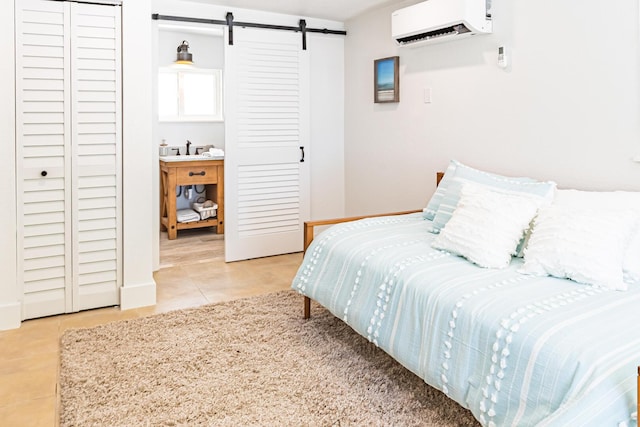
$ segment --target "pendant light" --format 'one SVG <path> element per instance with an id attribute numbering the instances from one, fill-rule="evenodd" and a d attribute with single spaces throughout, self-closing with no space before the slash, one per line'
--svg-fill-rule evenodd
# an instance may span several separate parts
<path id="1" fill-rule="evenodd" d="M 193 65 L 192 54 L 188 52 L 189 46 L 187 41 L 184 39 L 177 49 L 177 58 L 174 64 L 187 65 Z"/>

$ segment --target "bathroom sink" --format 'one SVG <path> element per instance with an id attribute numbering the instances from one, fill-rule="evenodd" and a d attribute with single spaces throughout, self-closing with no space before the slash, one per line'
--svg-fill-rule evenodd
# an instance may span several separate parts
<path id="1" fill-rule="evenodd" d="M 196 155 L 191 155 L 169 156 L 160 156 L 160 160 L 169 162 L 178 161 L 185 161 L 208 160 L 223 160 L 225 156 L 207 156 L 200 154 Z"/>

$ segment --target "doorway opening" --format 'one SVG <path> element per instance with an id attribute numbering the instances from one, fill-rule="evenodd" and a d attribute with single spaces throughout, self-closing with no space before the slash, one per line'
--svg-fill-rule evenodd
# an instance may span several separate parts
<path id="1" fill-rule="evenodd" d="M 158 143 L 154 157 L 160 160 L 179 155 L 182 160 L 215 149 L 224 153 L 225 143 L 225 133 L 221 105 L 222 70 L 224 66 L 224 45 L 222 29 L 210 26 L 191 24 L 159 23 L 157 27 L 156 58 L 154 69 L 156 122 L 154 136 Z M 216 233 L 216 227 L 206 226 L 195 229 L 180 229 L 174 238 L 169 239 L 167 228 L 162 219 L 164 207 L 161 192 L 160 165 L 155 168 L 157 186 L 153 193 L 160 195 L 156 201 L 156 216 L 158 235 L 156 270 L 196 262 L 205 262 L 220 258 L 224 261 L 224 235 Z M 209 199 L 215 202 L 215 195 L 200 191 L 206 185 L 176 186 L 176 200 L 171 209 L 177 210 L 190 209 L 197 203 L 201 205 Z M 193 58 L 193 65 L 187 66 L 176 64 L 177 47 L 183 45 L 186 40 Z M 212 91 L 187 90 L 192 79 L 201 85 L 204 78 L 210 75 L 218 76 Z M 216 114 L 194 114 L 195 108 L 207 107 L 213 103 Z M 172 89 L 172 80 L 166 76 L 175 77 L 177 96 L 166 96 Z M 167 114 L 174 109 L 181 114 Z M 181 81 L 185 87 L 177 86 Z"/>

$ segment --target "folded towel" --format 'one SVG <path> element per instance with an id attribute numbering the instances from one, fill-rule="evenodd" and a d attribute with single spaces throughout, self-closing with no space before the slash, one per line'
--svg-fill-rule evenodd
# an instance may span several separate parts
<path id="1" fill-rule="evenodd" d="M 210 148 L 209 150 L 202 153 L 203 156 L 208 157 L 224 157 L 224 152 L 222 149 L 216 148 Z"/>
<path id="2" fill-rule="evenodd" d="M 176 211 L 177 221 L 182 223 L 198 221 L 200 220 L 200 216 L 198 213 L 191 209 L 181 209 L 181 210 Z"/>

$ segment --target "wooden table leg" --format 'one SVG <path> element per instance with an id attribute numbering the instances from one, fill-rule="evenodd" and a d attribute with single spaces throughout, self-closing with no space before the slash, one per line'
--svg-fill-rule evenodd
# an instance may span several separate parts
<path id="1" fill-rule="evenodd" d="M 177 238 L 177 226 L 176 203 L 176 189 L 177 181 L 175 168 L 169 168 L 167 175 L 167 203 L 166 201 L 167 209 L 167 217 L 168 221 L 167 225 L 168 239 L 172 240 Z"/>

